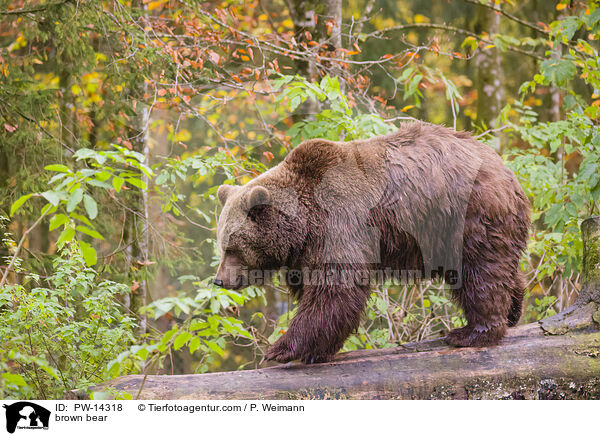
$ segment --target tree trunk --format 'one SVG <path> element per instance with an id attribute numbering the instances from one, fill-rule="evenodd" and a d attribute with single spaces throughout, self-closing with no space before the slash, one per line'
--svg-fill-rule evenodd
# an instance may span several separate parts
<path id="1" fill-rule="evenodd" d="M 288 364 L 264 369 L 199 375 L 154 375 L 148 376 L 134 375 L 121 377 L 93 388 L 94 391 L 103 391 L 108 387 L 120 392 L 124 391 L 142 399 L 172 400 L 177 399 L 436 399 L 600 399 L 600 264 L 600 215 L 585 220 L 582 225 L 584 248 L 583 271 L 583 288 L 575 304 L 564 312 L 540 322 L 510 329 L 508 334 L 498 346 L 479 348 L 455 348 L 445 345 L 442 339 L 402 345 L 396 348 L 357 351 L 338 355 L 333 362 L 312 365 Z M 79 391 L 70 393 L 69 398 L 88 398 L 86 393 Z M 548 337 L 545 332 L 554 333 Z"/>
<path id="2" fill-rule="evenodd" d="M 132 212 L 128 214 L 129 260 L 132 281 L 134 281 L 133 294 L 129 303 L 130 309 L 137 314 L 140 308 L 146 305 L 147 293 L 146 269 L 149 257 L 148 206 L 147 189 L 136 189 L 132 191 L 130 208 Z M 149 166 L 149 108 L 144 104 L 137 105 L 139 113 L 136 118 L 137 125 L 132 126 L 130 136 L 133 150 L 143 154 L 145 158 L 145 164 Z M 138 102 L 142 102 L 147 90 L 147 85 L 141 76 L 138 86 L 132 90 L 133 96 Z M 147 330 L 147 321 L 146 316 L 139 315 L 139 332 L 140 336 L 145 334 Z M 137 0 L 132 3 L 133 10 L 145 8 L 141 0 Z M 148 178 L 142 174 L 142 180 L 148 185 Z"/>
<path id="3" fill-rule="evenodd" d="M 0 192 L 7 192 L 7 188 L 11 175 L 10 171 L 9 156 L 4 143 L 0 148 Z M 4 227 L 8 224 L 0 220 L 0 278 L 4 272 L 3 268 L 5 265 L 5 259 L 9 254 L 7 247 L 4 242 L 6 237 Z M 0 214 L 8 218 L 10 207 L 10 197 L 5 197 L 0 203 Z"/>
<path id="4" fill-rule="evenodd" d="M 326 50 L 333 53 L 341 46 L 342 0 L 328 0 L 324 1 L 314 0 L 287 0 L 288 9 L 295 27 L 295 38 L 298 43 L 307 43 L 312 40 L 318 42 L 321 46 L 325 46 Z M 313 79 L 317 72 L 315 60 L 312 56 L 308 56 L 308 59 L 296 59 L 298 73 L 308 79 Z M 323 50 L 323 47 L 319 47 L 315 50 Z M 310 49 L 311 45 L 305 48 Z"/>
<path id="5" fill-rule="evenodd" d="M 339 76 L 342 68 L 336 63 L 320 61 L 319 55 L 323 54 L 329 57 L 335 56 L 336 50 L 341 47 L 342 0 L 287 0 L 288 9 L 295 28 L 295 39 L 306 51 L 306 58 L 296 58 L 297 73 L 310 81 L 317 79 L 320 73 L 326 72 L 332 76 Z M 295 122 L 303 120 L 312 116 L 320 110 L 318 102 L 309 99 L 300 105 L 293 116 Z M 309 41 L 315 41 L 320 44 L 316 46 L 309 45 Z M 341 86 L 344 82 L 340 81 Z"/>
<path id="6" fill-rule="evenodd" d="M 477 81 L 477 115 L 476 124 L 485 130 L 500 127 L 496 125 L 496 119 L 501 111 L 504 100 L 504 91 L 502 85 L 502 71 L 500 53 L 499 49 L 495 48 L 484 48 L 476 55 Z M 476 33 L 487 33 L 491 36 L 499 32 L 500 22 L 500 15 L 486 7 L 478 6 L 476 13 L 476 20 L 475 29 Z M 496 136 L 492 143 L 493 147 L 499 151 L 501 147 L 499 136 Z"/>

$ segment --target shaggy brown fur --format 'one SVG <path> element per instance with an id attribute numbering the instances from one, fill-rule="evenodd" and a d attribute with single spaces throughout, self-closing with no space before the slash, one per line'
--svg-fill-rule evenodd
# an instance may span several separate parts
<path id="1" fill-rule="evenodd" d="M 524 288 L 518 262 L 526 245 L 529 223 L 529 203 L 515 177 L 493 150 L 471 138 L 469 134 L 420 123 L 410 123 L 390 135 L 346 143 L 321 140 L 306 141 L 293 150 L 282 163 L 242 187 L 222 186 L 217 193 L 224 206 L 218 225 L 218 241 L 223 257 L 214 283 L 229 288 L 239 288 L 253 281 L 256 272 L 283 268 L 304 272 L 302 281 L 289 284 L 299 301 L 298 310 L 287 331 L 269 350 L 267 358 L 281 362 L 299 359 L 307 363 L 327 361 L 339 350 L 350 333 L 357 328 L 369 294 L 369 282 L 361 279 L 368 271 L 379 270 L 389 275 L 396 271 L 417 271 L 428 277 L 439 275 L 446 278 L 468 321 L 467 327 L 450 331 L 446 341 L 457 346 L 478 346 L 495 344 L 504 336 L 507 326 L 516 325 L 520 316 Z M 339 280 L 340 274 L 352 272 L 350 280 Z"/>

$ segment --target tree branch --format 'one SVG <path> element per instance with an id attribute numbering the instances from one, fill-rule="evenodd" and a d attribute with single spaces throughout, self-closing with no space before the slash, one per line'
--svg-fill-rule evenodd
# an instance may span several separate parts
<path id="1" fill-rule="evenodd" d="M 31 8 L 27 8 L 5 11 L 0 11 L 0 16 L 20 15 L 45 11 L 53 7 L 62 5 L 74 1 L 72 0 L 63 0 L 58 2 L 45 4 L 40 6 Z"/>
<path id="2" fill-rule="evenodd" d="M 443 30 L 458 33 L 472 37 L 478 40 L 489 44 L 493 44 L 493 41 L 475 33 L 464 29 L 453 26 L 431 23 L 408 23 L 406 24 L 398 25 L 376 31 L 366 35 L 366 38 L 373 37 L 381 37 L 383 34 L 394 31 L 398 31 L 421 28 Z M 524 50 L 514 46 L 508 45 L 506 49 L 541 60 L 545 60 L 545 58 L 535 53 Z"/>
<path id="3" fill-rule="evenodd" d="M 551 34 L 549 32 L 531 23 L 517 17 L 511 14 L 496 6 L 492 3 L 489 4 L 483 3 L 477 0 L 462 0 L 463 2 L 480 6 L 490 9 L 517 23 L 543 34 L 547 36 Z"/>
<path id="4" fill-rule="evenodd" d="M 2 287 L 6 282 L 9 273 L 12 269 L 14 265 L 20 251 L 29 233 L 41 222 L 43 218 L 47 215 L 48 211 L 47 211 L 42 214 L 38 218 L 33 225 L 26 230 L 23 234 L 17 246 L 9 264 L 6 269 L 0 281 L 0 287 Z"/>

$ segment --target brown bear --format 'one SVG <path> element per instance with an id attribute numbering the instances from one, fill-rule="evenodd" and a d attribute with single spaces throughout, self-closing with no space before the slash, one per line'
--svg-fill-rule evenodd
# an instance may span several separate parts
<path id="1" fill-rule="evenodd" d="M 519 264 L 528 236 L 530 205 L 516 178 L 495 151 L 471 138 L 470 134 L 423 123 L 407 123 L 394 133 L 365 140 L 339 142 L 317 139 L 305 141 L 290 152 L 281 163 L 243 186 L 221 185 L 217 195 L 223 207 L 217 226 L 218 245 L 222 256 L 214 284 L 232 289 L 263 282 L 272 271 L 287 271 L 287 284 L 298 301 L 298 308 L 287 332 L 268 350 L 267 359 L 283 362 L 299 359 L 306 363 L 323 362 L 331 359 L 358 325 L 374 277 L 406 279 L 405 272 L 422 277 L 441 277 L 450 287 L 468 322 L 468 326 L 448 332 L 447 341 L 454 346 L 482 346 L 496 344 L 520 318 L 524 287 Z"/>

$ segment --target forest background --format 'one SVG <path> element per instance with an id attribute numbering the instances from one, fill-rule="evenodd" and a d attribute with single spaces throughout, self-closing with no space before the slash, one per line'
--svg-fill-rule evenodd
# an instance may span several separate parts
<path id="1" fill-rule="evenodd" d="M 499 0 L 255 0 L 241 1 L 127 0 L 106 1 L 64 0 L 0 0 L 0 398 L 61 398 L 67 390 L 86 387 L 123 374 L 182 373 L 230 370 L 259 367 L 268 345 L 284 333 L 295 306 L 279 282 L 232 292 L 211 286 L 219 254 L 215 248 L 216 190 L 221 183 L 244 183 L 274 165 L 302 140 L 317 137 L 339 140 L 365 138 L 393 131 L 401 123 L 417 119 L 467 131 L 497 150 L 517 175 L 532 204 L 533 229 L 522 265 L 528 280 L 523 323 L 538 320 L 569 306 L 580 289 L 582 247 L 579 232 L 581 219 L 599 213 L 600 181 L 600 78 L 599 63 L 600 12 L 599 1 Z M 360 329 L 345 343 L 344 350 L 387 347 L 438 336 L 465 321 L 441 283 L 427 281 L 399 286 L 381 284 L 374 288 Z"/>

